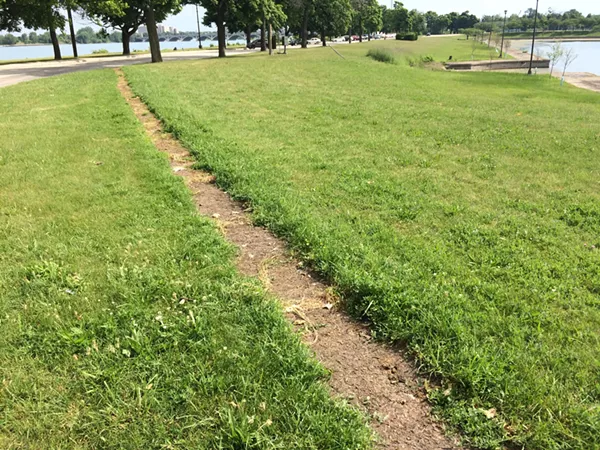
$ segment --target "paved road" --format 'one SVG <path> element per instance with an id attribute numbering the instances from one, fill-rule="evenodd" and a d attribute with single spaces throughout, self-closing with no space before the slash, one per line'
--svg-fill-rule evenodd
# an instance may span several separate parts
<path id="1" fill-rule="evenodd" d="M 128 65 L 148 63 L 152 60 L 149 54 L 140 54 L 127 57 L 122 56 L 106 57 L 84 58 L 63 60 L 0 65 L 0 87 L 11 85 L 26 81 L 73 72 L 109 68 L 114 68 Z M 216 58 L 219 53 L 215 50 L 168 52 L 163 53 L 163 58 L 165 61 Z M 246 54 L 252 51 L 248 50 L 232 50 L 227 54 Z"/>

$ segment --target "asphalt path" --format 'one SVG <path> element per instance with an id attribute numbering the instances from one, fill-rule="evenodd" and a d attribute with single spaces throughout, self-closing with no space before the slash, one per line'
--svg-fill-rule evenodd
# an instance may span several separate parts
<path id="1" fill-rule="evenodd" d="M 151 63 L 151 58 L 149 54 L 134 54 L 130 56 L 93 57 L 89 58 L 83 57 L 76 59 L 68 59 L 57 61 L 30 62 L 0 65 L 0 87 L 8 86 L 26 81 L 74 72 L 111 68 L 116 68 L 129 65 Z M 200 50 L 192 51 L 163 52 L 163 61 L 209 59 L 218 57 L 218 50 Z M 253 52 L 252 50 L 230 50 L 227 55 L 241 55 Z"/>

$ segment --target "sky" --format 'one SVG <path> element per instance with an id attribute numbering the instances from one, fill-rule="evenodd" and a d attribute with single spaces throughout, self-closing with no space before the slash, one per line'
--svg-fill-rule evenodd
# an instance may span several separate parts
<path id="1" fill-rule="evenodd" d="M 467 10 L 479 17 L 485 15 L 502 14 L 504 10 L 508 10 L 508 14 L 519 13 L 529 8 L 535 8 L 535 0 L 505 0 L 499 1 L 485 0 L 403 0 L 404 5 L 409 9 L 417 9 L 424 12 L 429 10 L 444 14 L 455 11 L 460 13 Z M 600 14 L 600 0 L 540 0 L 539 10 L 545 12 L 550 8 L 556 11 L 565 11 L 571 9 L 576 9 L 585 14 Z M 181 31 L 193 31 L 197 29 L 195 7 L 188 4 L 178 15 L 168 17 L 162 24 L 177 28 Z M 90 25 L 89 21 L 81 19 L 76 19 L 76 28 Z M 390 6 L 393 0 L 378 0 L 382 4 Z M 207 30 L 212 28 L 202 26 L 202 29 Z"/>

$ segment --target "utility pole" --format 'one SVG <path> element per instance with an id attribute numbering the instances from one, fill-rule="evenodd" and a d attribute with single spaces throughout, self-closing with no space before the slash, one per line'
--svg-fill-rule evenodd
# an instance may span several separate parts
<path id="1" fill-rule="evenodd" d="M 196 4 L 196 11 L 197 21 L 198 35 L 199 45 L 199 49 L 201 49 L 203 48 L 202 44 L 201 35 L 200 22 L 199 15 L 199 11 L 198 4 Z"/>
<path id="2" fill-rule="evenodd" d="M 537 22 L 538 12 L 539 0 L 536 0 L 536 7 L 534 21 L 534 27 L 532 41 L 531 53 L 530 58 L 530 62 L 529 66 L 528 75 L 532 75 L 532 69 L 533 61 L 535 46 L 535 40 L 537 28 Z"/>
<path id="3" fill-rule="evenodd" d="M 507 15 L 507 10 L 505 10 L 504 13 L 504 19 L 502 35 L 502 40 L 500 54 L 500 59 L 502 59 L 503 55 L 503 49 L 505 34 L 506 23 Z"/>

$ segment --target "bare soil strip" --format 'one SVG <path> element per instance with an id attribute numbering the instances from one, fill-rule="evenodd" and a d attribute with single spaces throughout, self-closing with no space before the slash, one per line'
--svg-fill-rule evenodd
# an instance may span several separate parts
<path id="1" fill-rule="evenodd" d="M 133 93 L 120 69 L 115 69 L 119 77 L 118 87 L 158 149 L 168 155 L 173 171 L 183 179 L 192 192 L 195 203 L 200 213 L 213 218 L 227 239 L 240 249 L 237 265 L 242 273 L 259 278 L 266 288 L 281 301 L 290 319 L 304 335 L 305 341 L 313 350 L 318 360 L 333 373 L 330 383 L 333 393 L 347 399 L 367 412 L 372 419 L 371 425 L 381 438 L 379 447 L 385 449 L 412 449 L 427 450 L 454 449 L 458 446 L 444 435 L 443 428 L 431 418 L 430 410 L 415 370 L 398 349 L 372 341 L 368 328 L 353 321 L 335 307 L 335 299 L 330 288 L 301 267 L 301 263 L 289 255 L 285 243 L 263 228 L 254 226 L 242 206 L 217 187 L 211 174 L 191 169 L 195 161 L 188 151 L 169 133 L 165 133 L 160 122 Z"/>

